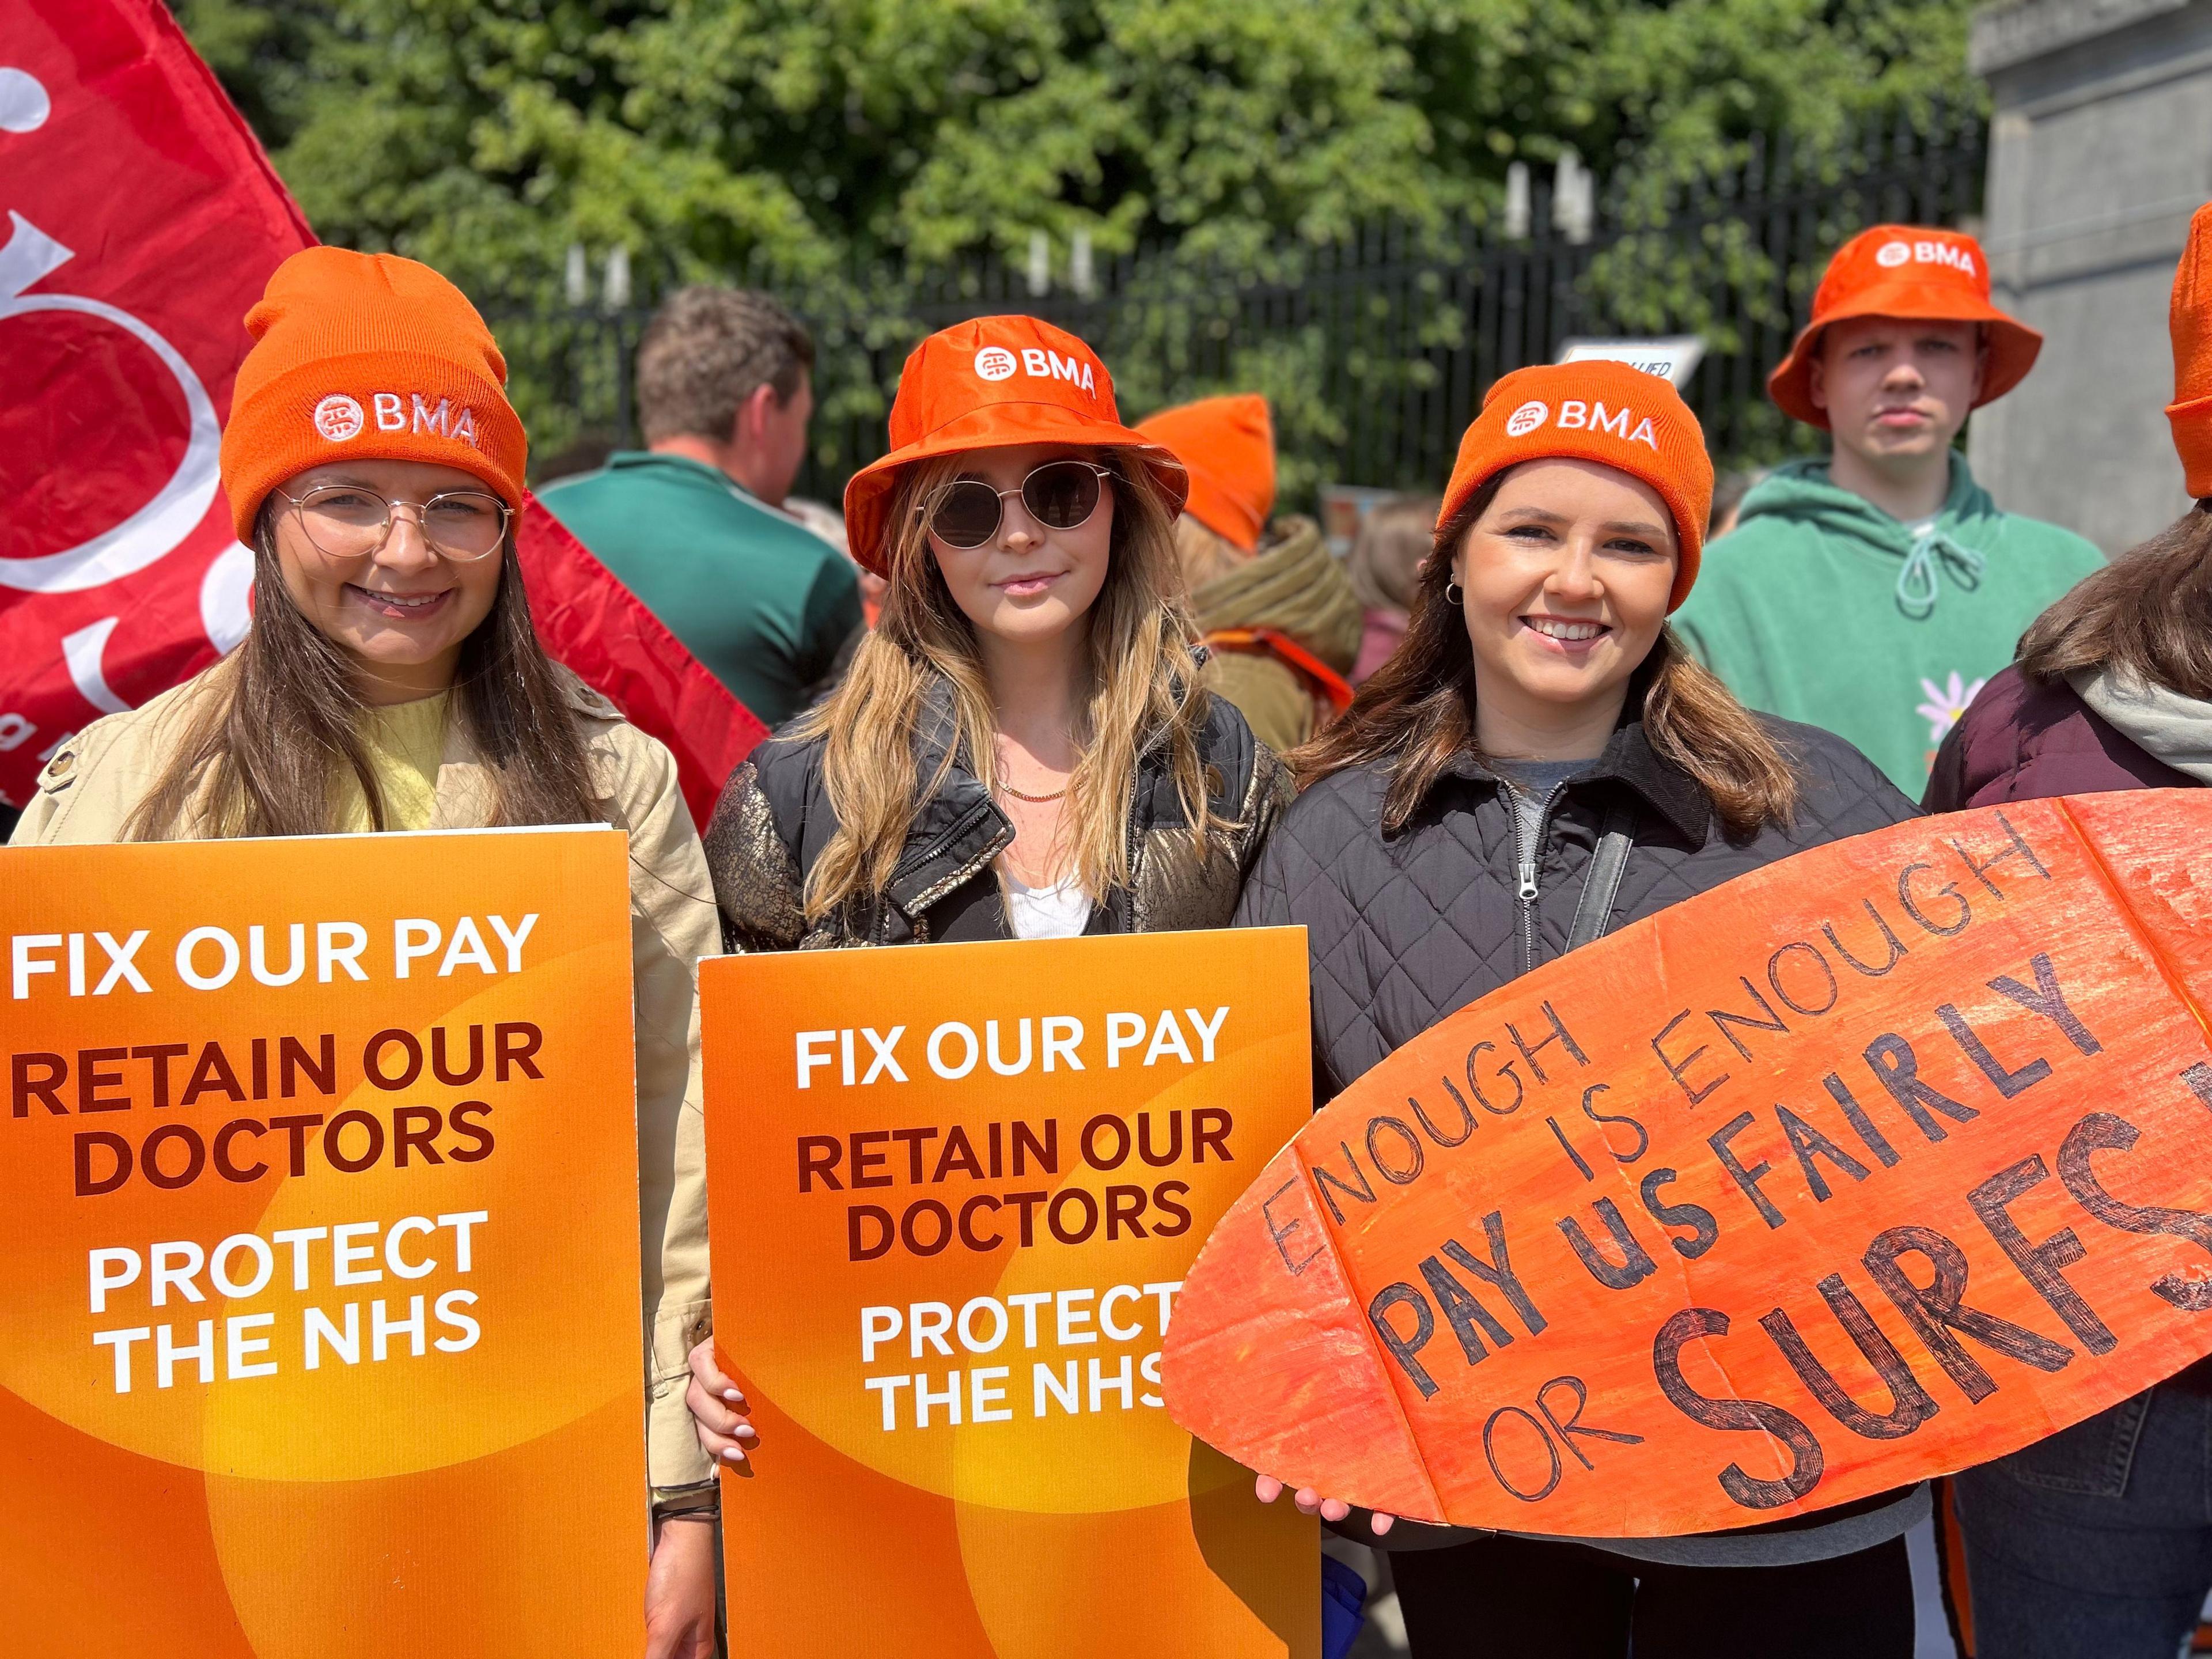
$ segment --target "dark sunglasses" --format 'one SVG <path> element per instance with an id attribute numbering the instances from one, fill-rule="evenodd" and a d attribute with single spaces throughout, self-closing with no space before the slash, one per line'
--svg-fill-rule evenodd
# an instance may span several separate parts
<path id="1" fill-rule="evenodd" d="M 966 550 L 983 546 L 996 537 L 1002 523 L 1004 497 L 1018 495 L 1029 515 L 1042 526 L 1056 531 L 1072 530 L 1085 523 L 1097 509 L 1101 495 L 1101 480 L 1112 476 L 1108 470 L 1088 461 L 1064 459 L 1046 462 L 1030 472 L 1017 489 L 1000 491 L 979 479 L 962 478 L 945 485 L 920 511 L 931 533 L 946 544 Z"/>

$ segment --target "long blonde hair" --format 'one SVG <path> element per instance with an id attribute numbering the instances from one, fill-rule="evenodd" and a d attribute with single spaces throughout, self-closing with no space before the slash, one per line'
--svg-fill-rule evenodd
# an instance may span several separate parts
<path id="1" fill-rule="evenodd" d="M 890 503 L 889 586 L 876 629 L 862 644 L 836 693 L 793 726 L 794 736 L 826 738 L 823 777 L 838 827 L 806 878 L 805 903 L 810 921 L 888 888 L 916 813 L 957 761 L 989 789 L 997 781 L 994 708 L 973 625 L 954 600 L 929 547 L 921 508 L 931 494 L 961 471 L 958 453 L 907 467 Z M 1064 823 L 1073 876 L 1095 904 L 1131 880 L 1129 828 L 1139 756 L 1164 744 L 1188 830 L 1181 851 L 1195 859 L 1213 822 L 1198 739 L 1207 710 L 1190 650 L 1195 632 L 1181 599 L 1171 507 L 1145 467 L 1127 465 L 1109 448 L 1091 457 L 1109 471 L 1115 512 L 1105 583 L 1087 615 L 1090 688 L 1076 739 L 1082 754 L 1068 786 Z M 949 687 L 953 730 L 923 730 L 932 691 Z M 920 777 L 916 749 L 924 743 L 942 751 L 935 775 Z"/>

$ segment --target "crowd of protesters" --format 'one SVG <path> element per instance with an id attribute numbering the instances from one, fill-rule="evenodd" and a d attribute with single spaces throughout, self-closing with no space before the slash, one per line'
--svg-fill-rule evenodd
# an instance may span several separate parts
<path id="1" fill-rule="evenodd" d="M 2198 215 L 2174 295 L 2175 437 L 2197 509 L 2110 566 L 2080 537 L 2002 512 L 1954 446 L 1967 416 L 2031 372 L 2039 338 L 1992 305 L 1983 250 L 1955 231 L 1879 226 L 1838 252 L 1771 395 L 1832 447 L 1759 480 L 1713 538 L 1714 472 L 1695 416 L 1667 380 L 1603 362 L 1520 369 L 1492 386 L 1438 496 L 1380 506 L 1343 562 L 1309 518 L 1276 515 L 1274 438 L 1262 399 L 1212 398 L 1124 425 L 1107 368 L 1083 341 L 1031 317 L 989 317 L 932 334 L 908 359 L 890 419 L 890 450 L 846 488 L 841 550 L 787 509 L 812 404 L 805 330 L 765 296 L 688 289 L 647 330 L 637 365 L 645 447 L 546 490 L 554 512 L 774 733 L 730 779 L 702 841 L 665 750 L 540 648 L 514 550 L 527 449 L 491 334 L 456 289 L 410 260 L 316 247 L 287 260 L 254 308 L 221 460 L 238 536 L 255 550 L 258 603 L 244 643 L 183 687 L 90 726 L 53 755 L 13 839 L 29 845 L 605 821 L 629 835 L 654 1549 L 647 1620 L 655 1656 L 717 1650 L 716 1470 L 747 1458 L 746 1403 L 714 1354 L 695 970 L 712 953 L 1302 923 L 1310 939 L 1317 1102 L 1463 1005 L 1615 927 L 1796 852 L 1934 811 L 2062 793 L 2192 785 L 2212 778 L 2212 210 Z M 1903 1536 L 1929 1509 L 1917 1486 L 1783 1522 L 1706 1537 L 1571 1541 L 1415 1527 L 1304 1490 L 1292 1501 L 1393 1556 L 1415 1656 L 1829 1655 L 1899 1659 L 1913 1651 L 1913 1597 Z M 1959 1507 L 1984 1656 L 2172 1655 L 2212 1585 L 2212 1376 L 2204 1365 L 1960 1480 Z M 472 428 L 362 432 L 334 459 L 316 404 L 325 367 L 341 360 L 387 387 L 472 410 Z"/>

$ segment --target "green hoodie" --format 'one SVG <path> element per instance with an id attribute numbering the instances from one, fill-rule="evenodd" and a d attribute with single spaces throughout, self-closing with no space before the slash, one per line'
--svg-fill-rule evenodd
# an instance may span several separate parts
<path id="1" fill-rule="evenodd" d="M 2040 612 L 2105 561 L 2094 545 L 2065 529 L 1999 511 L 1958 453 L 1952 455 L 1950 493 L 1936 518 L 1909 526 L 1831 480 L 1825 459 L 1784 464 L 1744 497 L 1736 529 L 1706 548 L 1696 586 L 1672 622 L 1687 647 L 1752 708 L 1832 730 L 1861 749 L 1908 795 L 1919 798 L 1941 740 L 1986 679 L 2013 660 L 2020 635 Z"/>

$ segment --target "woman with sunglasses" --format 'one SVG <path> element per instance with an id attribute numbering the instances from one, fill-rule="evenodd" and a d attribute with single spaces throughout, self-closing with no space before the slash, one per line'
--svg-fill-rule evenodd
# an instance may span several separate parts
<path id="1" fill-rule="evenodd" d="M 844 501 L 854 556 L 889 581 L 879 620 L 834 696 L 760 747 L 729 782 L 707 838 L 726 946 L 737 951 L 1192 929 L 1224 926 L 1283 796 L 1285 775 L 1229 704 L 1199 690 L 1173 538 L 1186 473 L 1171 453 L 1121 424 L 1108 372 L 1084 342 L 1030 317 L 998 317 L 961 324 L 926 339 L 907 361 L 890 422 L 894 451 L 854 477 Z M 702 1479 L 745 1457 L 744 1402 L 713 1358 L 702 1226 L 696 1251 L 670 1255 L 661 1327 L 696 1332 L 689 1391 Z M 695 1137 L 680 1150 L 679 1191 L 703 1192 L 702 1148 Z M 699 1606 L 712 1607 L 711 1575 L 696 1586 Z"/>
<path id="2" fill-rule="evenodd" d="M 246 320 L 257 342 L 240 368 L 220 465 L 238 537 L 255 550 L 255 605 L 247 635 L 232 655 L 140 708 L 97 720 L 55 753 L 13 838 L 14 844 L 88 843 L 603 822 L 629 832 L 645 1308 L 658 1304 L 662 1228 L 670 1207 L 669 1152 L 686 1098 L 696 1099 L 696 963 L 716 948 L 715 910 L 698 840 L 666 749 L 624 722 L 613 705 L 546 657 L 536 637 L 513 542 L 523 497 L 526 435 L 503 392 L 505 362 L 480 318 L 457 289 L 424 265 L 316 246 L 287 260 Z M 706 1560 L 711 1527 L 667 1527 L 655 1566 L 655 1590 L 687 1550 Z"/>

